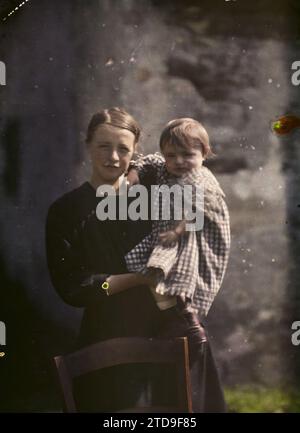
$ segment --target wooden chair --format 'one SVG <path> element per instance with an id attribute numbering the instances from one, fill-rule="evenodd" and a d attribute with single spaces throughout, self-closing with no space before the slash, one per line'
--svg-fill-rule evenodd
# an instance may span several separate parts
<path id="1" fill-rule="evenodd" d="M 175 364 L 176 377 L 178 394 L 176 407 L 135 407 L 120 411 L 118 412 L 140 412 L 145 413 L 172 412 L 183 412 L 192 413 L 192 407 L 189 363 L 188 348 L 188 342 L 186 337 L 179 337 L 167 339 L 157 338 L 125 337 L 127 338 L 115 338 L 97 343 L 72 353 L 62 356 L 56 356 L 54 359 L 56 366 L 65 404 L 66 412 L 77 412 L 73 391 L 73 379 L 91 372 L 116 365 L 132 363 L 168 363 Z"/>

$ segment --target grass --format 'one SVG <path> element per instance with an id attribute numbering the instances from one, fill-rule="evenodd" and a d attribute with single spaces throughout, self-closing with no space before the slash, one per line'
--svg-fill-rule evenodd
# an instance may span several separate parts
<path id="1" fill-rule="evenodd" d="M 300 413 L 300 390 L 293 389 L 269 388 L 246 386 L 238 386 L 240 387 L 229 388 L 225 388 L 225 396 L 229 412 L 240 413 Z"/>

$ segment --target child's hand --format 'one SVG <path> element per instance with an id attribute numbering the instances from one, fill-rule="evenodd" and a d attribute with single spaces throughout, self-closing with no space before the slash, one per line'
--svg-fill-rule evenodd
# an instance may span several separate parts
<path id="1" fill-rule="evenodd" d="M 130 170 L 127 176 L 127 180 L 129 184 L 129 186 L 131 186 L 135 184 L 139 184 L 140 182 L 139 178 L 138 171 L 134 169 L 130 169 Z"/>
<path id="2" fill-rule="evenodd" d="M 162 245 L 166 247 L 169 247 L 174 246 L 177 241 L 179 236 L 178 235 L 174 230 L 170 230 L 163 233 L 159 234 L 159 238 Z"/>
<path id="3" fill-rule="evenodd" d="M 175 245 L 175 244 L 183 233 L 184 233 L 186 224 L 185 220 L 182 220 L 177 226 L 174 230 L 167 231 L 159 235 L 159 238 L 163 246 L 170 247 Z"/>

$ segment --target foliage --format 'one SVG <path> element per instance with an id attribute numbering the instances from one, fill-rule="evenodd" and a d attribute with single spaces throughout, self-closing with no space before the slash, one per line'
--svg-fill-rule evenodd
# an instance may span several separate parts
<path id="1" fill-rule="evenodd" d="M 296 413 L 300 413 L 300 391 L 292 388 L 269 388 L 249 386 L 238 386 L 233 388 L 225 388 L 225 396 L 229 412 L 240 413 L 281 413 L 285 412 Z"/>

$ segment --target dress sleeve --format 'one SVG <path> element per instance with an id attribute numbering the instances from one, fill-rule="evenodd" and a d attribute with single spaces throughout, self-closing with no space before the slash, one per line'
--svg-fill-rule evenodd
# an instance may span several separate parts
<path id="1" fill-rule="evenodd" d="M 158 170 L 160 170 L 165 163 L 164 157 L 158 152 L 144 156 L 141 153 L 136 160 L 130 162 L 129 169 L 133 168 L 138 171 L 139 177 L 142 184 L 145 179 L 156 179 Z"/>
<path id="2" fill-rule="evenodd" d="M 200 307 L 200 315 L 206 316 L 221 286 L 227 266 L 229 255 L 231 238 L 230 237 L 230 222 L 228 209 L 223 196 L 220 194 L 208 192 L 205 193 L 204 202 L 204 225 L 201 231 L 197 232 L 197 236 L 199 249 L 199 277 L 200 289 L 196 293 L 196 302 Z"/>
<path id="3" fill-rule="evenodd" d="M 94 274 L 84 267 L 80 253 L 76 247 L 74 238 L 67 229 L 62 217 L 60 216 L 56 209 L 52 205 L 48 212 L 46 224 L 46 250 L 48 267 L 52 283 L 54 287 L 63 300 L 67 303 L 77 307 L 84 307 L 94 300 L 106 295 L 101 288 L 101 284 L 106 280 L 107 274 Z"/>

